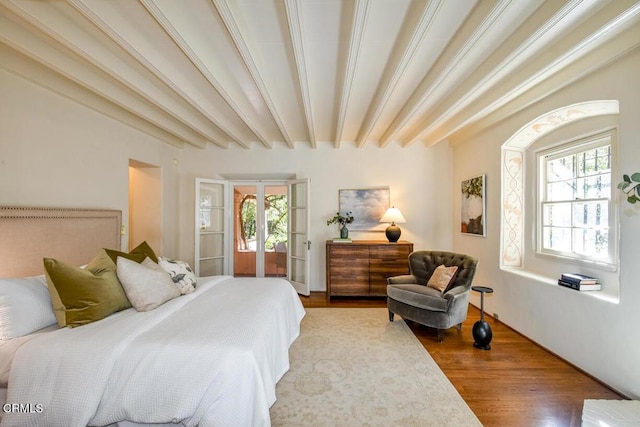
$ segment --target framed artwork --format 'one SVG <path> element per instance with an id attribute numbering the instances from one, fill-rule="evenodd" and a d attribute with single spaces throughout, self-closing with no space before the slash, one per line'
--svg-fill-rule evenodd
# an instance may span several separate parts
<path id="1" fill-rule="evenodd" d="M 384 231 L 389 224 L 378 222 L 390 205 L 390 194 L 389 187 L 377 187 L 379 188 L 357 189 L 349 189 L 339 190 L 339 209 L 341 213 L 352 212 L 355 221 L 349 225 L 347 229 L 357 231 Z"/>
<path id="2" fill-rule="evenodd" d="M 485 196 L 485 180 L 486 174 L 478 176 L 462 181 L 461 186 L 461 233 L 485 237 L 486 235 L 486 220 L 485 213 L 486 209 Z"/>

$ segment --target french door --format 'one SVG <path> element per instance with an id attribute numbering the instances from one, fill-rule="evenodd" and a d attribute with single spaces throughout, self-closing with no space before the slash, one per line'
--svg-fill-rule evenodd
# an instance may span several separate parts
<path id="1" fill-rule="evenodd" d="M 308 179 L 292 181 L 224 181 L 198 178 L 196 182 L 196 227 L 195 271 L 198 276 L 226 274 L 237 276 L 264 277 L 286 277 L 300 294 L 309 295 L 309 185 Z"/>
<path id="2" fill-rule="evenodd" d="M 298 293 L 304 295 L 308 296 L 310 292 L 309 280 L 310 274 L 310 265 L 309 258 L 311 243 L 309 235 L 310 213 L 310 202 L 309 179 L 301 179 L 288 182 L 288 188 L 289 216 L 288 239 L 290 247 L 288 254 L 288 278 Z"/>
<path id="3" fill-rule="evenodd" d="M 223 180 L 216 180 L 197 178 L 195 199 L 196 203 L 195 216 L 195 259 L 194 272 L 199 277 L 230 274 L 228 248 L 230 243 L 228 203 L 228 182 Z"/>

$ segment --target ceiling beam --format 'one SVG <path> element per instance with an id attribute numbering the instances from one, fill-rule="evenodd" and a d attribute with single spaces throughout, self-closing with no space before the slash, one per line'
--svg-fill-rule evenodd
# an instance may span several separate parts
<path id="1" fill-rule="evenodd" d="M 233 41 L 235 46 L 243 60 L 245 65 L 248 70 L 268 109 L 285 141 L 289 148 L 294 148 L 294 143 L 285 126 L 266 85 L 262 78 L 259 70 L 251 52 L 244 38 L 227 0 L 211 0 L 217 10 L 227 29 Z"/>
<path id="2" fill-rule="evenodd" d="M 178 106 L 171 97 L 162 91 L 147 75 L 141 74 L 139 70 L 135 70 L 120 58 L 107 46 L 109 42 L 113 43 L 113 39 L 107 34 L 102 33 L 107 39 L 99 37 L 99 32 L 91 34 L 83 27 L 65 25 L 69 15 L 78 10 L 71 3 L 20 3 L 8 2 L 4 5 L 26 23 L 44 33 L 58 44 L 64 47 L 83 60 L 91 64 L 93 68 L 101 71 L 139 97 L 180 122 L 198 136 L 186 138 L 188 142 L 200 148 L 204 148 L 207 141 L 214 141 L 214 136 L 203 126 L 204 122 L 199 125 L 194 124 L 192 120 L 192 113 L 184 106 Z M 91 79 L 85 79 L 85 85 L 91 86 Z M 60 61 L 65 62 L 64 58 L 60 54 Z M 101 31 L 95 24 L 92 28 Z M 123 68 L 127 68 L 129 72 L 123 72 Z M 133 76 L 138 78 L 134 83 Z M 86 17 L 80 12 L 80 16 Z"/>
<path id="3" fill-rule="evenodd" d="M 198 71 L 211 85 L 229 106 L 233 111 L 251 131 L 265 148 L 272 148 L 271 142 L 267 140 L 263 134 L 257 129 L 255 125 L 232 99 L 223 86 L 215 77 L 197 55 L 155 3 L 149 0 L 140 0 L 142 4 L 150 14 L 173 41 Z M 250 148 L 250 143 L 244 140 L 234 131 L 213 115 L 202 109 L 202 111 L 212 122 L 226 133 L 237 144 L 246 149 Z"/>
<path id="4" fill-rule="evenodd" d="M 544 19 L 541 25 L 536 25 L 525 34 L 520 29 L 509 37 L 509 43 L 517 43 L 502 60 L 487 60 L 488 63 L 499 63 L 490 70 L 477 73 L 480 77 L 473 82 L 466 82 L 460 85 L 456 91 L 460 93 L 460 97 L 452 96 L 455 101 L 442 111 L 424 116 L 421 124 L 404 138 L 404 145 L 407 146 L 425 138 L 434 130 L 441 127 L 446 122 L 464 109 L 476 102 L 481 102 L 486 95 L 524 64 L 534 58 L 546 49 L 553 43 L 557 50 L 557 44 L 561 42 L 563 34 L 595 7 L 599 0 L 572 0 L 565 4 L 546 3 L 535 13 L 540 17 L 532 16 L 528 19 Z M 499 48 L 492 56 L 497 56 L 501 55 Z M 448 99 L 439 105 L 447 104 Z"/>
<path id="5" fill-rule="evenodd" d="M 286 128 L 271 96 L 256 64 L 239 27 L 227 0 L 211 0 L 223 21 L 232 40 L 251 76 L 263 100 L 277 125 L 284 140 L 289 148 L 294 148 L 293 141 Z"/>
<path id="6" fill-rule="evenodd" d="M 564 52 L 549 59 L 544 66 L 537 64 L 532 68 L 522 67 L 518 70 L 514 69 L 510 70 L 510 76 L 519 75 L 518 84 L 503 85 L 492 99 L 477 97 L 470 102 L 456 104 L 438 117 L 428 120 L 430 124 L 406 140 L 407 145 L 419 141 L 423 141 L 431 145 L 486 117 L 547 81 L 552 81 L 562 70 L 571 68 L 573 77 L 566 76 L 554 84 L 556 90 L 602 66 L 622 53 L 634 48 L 640 43 L 640 39 L 633 40 L 632 36 L 626 38 L 611 48 L 591 59 L 583 61 L 579 67 L 573 66 L 578 62 L 640 21 L 640 2 L 628 7 L 622 2 L 616 2 L 607 7 L 607 12 L 612 15 L 611 20 L 602 15 L 591 17 L 591 22 L 586 22 L 578 29 L 562 21 L 566 16 L 573 22 L 583 20 L 584 16 L 591 15 L 593 4 L 587 5 L 581 1 L 576 1 L 571 5 L 573 9 L 564 8 L 543 26 L 549 34 L 541 40 L 545 43 L 536 47 L 535 52 L 528 52 L 527 58 L 540 51 L 551 52 L 550 45 L 554 47 L 553 52 Z M 532 49 L 540 36 L 539 31 L 524 43 L 525 47 Z M 578 40 L 574 40 L 563 33 L 569 29 L 581 33 Z M 502 63 L 491 74 L 499 71 Z M 575 16 L 568 12 L 575 12 L 579 16 Z M 520 54 L 525 55 L 525 51 L 519 50 Z M 517 60 L 511 56 L 507 59 Z"/>
<path id="7" fill-rule="evenodd" d="M 50 67 L 39 62 L 3 43 L 0 43 L 0 57 L 2 57 L 0 68 L 56 93 L 61 96 L 83 105 L 93 110 L 119 121 L 170 145 L 179 148 L 184 148 L 185 144 L 184 140 L 177 135 L 166 130 L 125 109 L 76 82 L 56 72 Z"/>
<path id="8" fill-rule="evenodd" d="M 424 103 L 428 101 L 436 103 L 439 98 L 436 92 L 443 93 L 458 84 L 460 76 L 471 71 L 470 61 L 475 57 L 472 53 L 490 32 L 496 23 L 505 13 L 513 0 L 499 0 L 490 10 L 488 14 L 470 36 L 458 50 L 455 55 L 448 63 L 434 81 L 427 85 L 422 84 L 401 110 L 393 121 L 380 138 L 379 145 L 383 147 L 393 140 L 396 136 L 415 116 Z M 429 75 L 422 81 L 427 83 Z"/>
<path id="9" fill-rule="evenodd" d="M 442 5 L 442 0 L 427 2 L 420 19 L 407 45 L 404 49 L 402 54 L 395 63 L 391 59 L 387 65 L 381 81 L 375 93 L 374 98 L 361 126 L 356 139 L 357 146 L 360 148 L 364 145 L 382 113 L 385 106 L 391 97 L 396 86 L 403 76 L 407 68 L 413 59 L 430 28 L 438 12 Z"/>
<path id="10" fill-rule="evenodd" d="M 141 117 L 147 121 L 184 141 L 201 148 L 206 146 L 207 141 L 205 137 L 152 103 L 130 91 L 126 86 L 98 68 L 93 67 L 93 63 L 77 55 L 55 39 L 46 38 L 46 26 L 44 34 L 33 34 L 41 28 L 32 26 L 28 30 L 6 17 L 11 14 L 7 12 L 0 15 L 0 41 L 13 49 L 46 66 L 57 73 L 126 110 Z"/>
<path id="11" fill-rule="evenodd" d="M 357 68 L 361 44 L 366 28 L 367 20 L 369 12 L 370 0 L 356 0 L 354 16 L 348 52 L 347 65 L 344 74 L 344 81 L 341 92 L 337 123 L 336 135 L 334 143 L 334 148 L 339 148 L 343 137 L 344 124 L 347 113 L 353 83 Z"/>
<path id="12" fill-rule="evenodd" d="M 293 55 L 297 70 L 300 94 L 303 102 L 304 111 L 311 147 L 316 148 L 317 146 L 313 116 L 308 79 L 304 46 L 303 28 L 302 17 L 300 13 L 300 0 L 285 0 L 285 8 L 289 27 L 289 31 L 293 48 Z"/>
<path id="13" fill-rule="evenodd" d="M 196 111 L 188 111 L 183 120 L 195 129 L 204 134 L 213 143 L 220 146 L 225 146 L 227 141 L 237 139 L 219 125 L 203 107 L 183 90 L 164 73 L 128 41 L 126 36 L 121 34 L 95 11 L 82 0 L 68 0 L 69 4 L 79 13 L 116 44 L 147 71 L 157 78 L 167 88 L 184 101 L 189 108 Z M 178 109 L 171 109 L 178 114 Z M 214 130 L 212 125 L 217 126 Z"/>

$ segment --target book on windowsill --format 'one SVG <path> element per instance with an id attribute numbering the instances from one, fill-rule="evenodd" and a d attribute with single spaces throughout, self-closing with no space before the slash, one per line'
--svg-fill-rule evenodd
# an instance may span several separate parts
<path id="1" fill-rule="evenodd" d="M 333 241 L 335 243 L 352 243 L 352 239 L 348 238 L 334 238 Z"/>
<path id="2" fill-rule="evenodd" d="M 571 282 L 565 281 L 561 279 L 559 281 L 558 279 L 558 284 L 562 286 L 568 287 L 575 290 L 582 291 L 596 291 L 601 290 L 601 284 L 597 283 L 591 284 L 582 284 Z"/>
<path id="3" fill-rule="evenodd" d="M 561 280 L 572 283 L 581 284 L 597 284 L 597 278 L 578 273 L 563 273 L 561 276 Z"/>

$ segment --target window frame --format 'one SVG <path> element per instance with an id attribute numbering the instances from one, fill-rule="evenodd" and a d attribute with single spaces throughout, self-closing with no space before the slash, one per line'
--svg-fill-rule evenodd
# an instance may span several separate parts
<path id="1" fill-rule="evenodd" d="M 618 262 L 618 233 L 617 196 L 614 186 L 614 178 L 617 174 L 617 149 L 616 128 L 605 130 L 549 146 L 537 152 L 536 166 L 537 170 L 536 180 L 537 186 L 535 233 L 535 254 L 564 262 L 568 260 L 574 261 L 580 264 L 612 271 L 617 270 Z M 576 252 L 567 252 L 544 248 L 544 204 L 552 201 L 546 199 L 547 174 L 546 161 L 580 153 L 608 145 L 610 146 L 610 169 L 611 183 L 609 198 L 575 199 L 582 201 L 590 201 L 602 199 L 607 200 L 608 212 L 608 242 L 607 247 L 608 259 L 589 257 Z"/>

